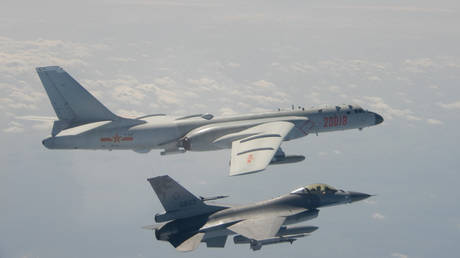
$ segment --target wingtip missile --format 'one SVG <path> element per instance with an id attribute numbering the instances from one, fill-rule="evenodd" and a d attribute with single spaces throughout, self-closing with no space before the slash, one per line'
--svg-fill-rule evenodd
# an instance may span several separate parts
<path id="1" fill-rule="evenodd" d="M 230 196 L 220 196 L 206 197 L 200 196 L 201 201 L 208 201 L 220 199 L 227 198 Z"/>

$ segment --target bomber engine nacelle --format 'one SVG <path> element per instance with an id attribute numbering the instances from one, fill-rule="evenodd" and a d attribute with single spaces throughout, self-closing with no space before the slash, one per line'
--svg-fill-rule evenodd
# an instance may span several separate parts
<path id="1" fill-rule="evenodd" d="M 274 156 L 272 160 L 269 164 L 270 165 L 274 165 L 292 163 L 296 163 L 305 160 L 305 156 L 301 155 L 289 155 L 287 156 Z"/>
<path id="2" fill-rule="evenodd" d="M 255 125 L 252 123 L 243 124 L 241 123 L 231 123 L 226 125 L 212 124 L 203 126 L 195 129 L 186 134 L 179 142 L 179 147 L 180 147 L 188 151 L 203 151 L 225 149 L 231 147 L 233 141 L 254 135 L 256 133 L 244 133 L 244 130 Z"/>

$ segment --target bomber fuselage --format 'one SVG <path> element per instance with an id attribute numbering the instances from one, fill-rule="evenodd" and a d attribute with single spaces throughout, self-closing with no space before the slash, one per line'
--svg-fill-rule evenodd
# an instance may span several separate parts
<path id="1" fill-rule="evenodd" d="M 231 148 L 232 141 L 248 136 L 237 133 L 253 126 L 273 121 L 288 121 L 294 123 L 296 127 L 283 139 L 286 141 L 303 137 L 311 133 L 319 133 L 368 127 L 381 123 L 384 119 L 377 114 L 352 105 L 342 105 L 337 107 L 268 112 L 259 114 L 240 115 L 211 118 L 205 116 L 177 117 L 167 116 L 163 114 L 147 116 L 136 119 L 123 119 L 111 121 L 105 121 L 90 123 L 61 131 L 56 136 L 45 139 L 42 144 L 50 149 L 102 149 L 108 150 L 125 149 L 130 149 L 140 152 L 147 152 L 153 149 L 164 149 L 166 154 L 180 150 L 203 151 Z M 229 137 L 232 133 L 235 137 Z"/>

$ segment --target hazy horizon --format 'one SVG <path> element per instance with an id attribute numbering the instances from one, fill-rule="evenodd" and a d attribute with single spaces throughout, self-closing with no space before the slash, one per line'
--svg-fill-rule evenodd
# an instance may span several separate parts
<path id="1" fill-rule="evenodd" d="M 460 70 L 460 4 L 456 1 L 251 1 L 158 1 L 152 0 L 38 1 L 13 1 L 5 0 L 0 11 L 0 112 L 1 169 L 0 177 L 0 257 L 212 257 L 257 256 L 272 257 L 304 255 L 314 257 L 452 257 L 459 252 L 460 230 L 459 182 Z M 36 66 L 60 65 L 112 111 L 123 116 L 163 113 L 174 115 L 209 113 L 216 115 L 241 114 L 301 106 L 356 104 L 383 115 L 385 123 L 372 128 L 308 136 L 282 145 L 286 153 L 304 155 L 308 158 L 300 163 L 269 167 L 265 172 L 239 177 L 228 177 L 230 151 L 196 152 L 162 157 L 157 150 L 142 155 L 129 151 L 51 151 L 42 146 L 41 140 L 49 135 L 55 114 L 35 71 Z M 291 245 L 283 244 L 262 247 L 262 251 L 252 252 L 247 245 L 237 245 L 229 238 L 225 249 L 207 249 L 203 243 L 196 251 L 184 254 L 175 251 L 169 243 L 156 241 L 152 233 L 140 228 L 153 223 L 153 214 L 164 211 L 146 179 L 167 173 L 196 195 L 231 195 L 222 202 L 243 204 L 272 198 L 311 183 L 326 183 L 338 188 L 376 194 L 367 201 L 322 209 L 318 218 L 301 224 L 319 226 L 318 230 Z"/>

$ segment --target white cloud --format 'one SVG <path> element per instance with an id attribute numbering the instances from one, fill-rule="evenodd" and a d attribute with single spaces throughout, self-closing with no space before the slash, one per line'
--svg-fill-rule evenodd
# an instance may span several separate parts
<path id="1" fill-rule="evenodd" d="M 230 62 L 226 65 L 232 68 L 237 68 L 241 66 L 239 63 L 231 62 Z"/>
<path id="2" fill-rule="evenodd" d="M 437 103 L 437 105 L 445 109 L 450 109 L 448 110 L 455 109 L 460 109 L 460 101 L 455 101 L 457 102 L 447 103 Z"/>
<path id="3" fill-rule="evenodd" d="M 391 107 L 390 105 L 384 102 L 383 98 L 379 97 L 370 96 L 366 96 L 361 99 L 354 99 L 355 102 L 365 104 L 369 106 L 375 111 L 379 112 L 383 112 L 383 115 L 385 119 L 390 119 L 390 120 L 396 117 L 402 118 L 414 121 L 419 121 L 423 119 L 421 117 L 415 116 L 413 111 L 409 109 L 400 109 Z"/>
<path id="4" fill-rule="evenodd" d="M 275 97 L 262 95 L 250 94 L 252 95 L 249 95 L 243 96 L 247 99 L 252 102 L 255 102 L 262 105 L 271 104 L 275 104 L 284 103 L 283 99 Z"/>
<path id="5" fill-rule="evenodd" d="M 121 116 L 123 117 L 130 118 L 134 118 L 138 117 L 146 115 L 144 114 L 146 113 L 139 112 L 135 110 L 118 109 L 116 113 Z"/>
<path id="6" fill-rule="evenodd" d="M 37 123 L 35 123 L 32 127 L 33 129 L 42 130 L 51 130 L 53 126 L 53 122 L 51 121 L 41 121 Z"/>
<path id="7" fill-rule="evenodd" d="M 43 121 L 41 122 L 48 121 L 53 121 L 57 119 L 56 117 L 46 116 L 34 116 L 30 115 L 28 116 L 20 116 L 16 117 L 16 119 L 32 121 Z"/>
<path id="8" fill-rule="evenodd" d="M 10 98 L 0 98 L 0 104 L 3 109 L 7 108 L 14 109 L 22 109 L 33 110 L 37 109 L 37 106 L 35 104 L 25 103 L 19 102 L 14 100 Z"/>
<path id="9" fill-rule="evenodd" d="M 136 60 L 136 59 L 129 57 L 109 57 L 108 59 L 109 61 L 120 62 L 135 62 Z"/>
<path id="10" fill-rule="evenodd" d="M 373 214 L 372 213 L 372 218 L 376 220 L 384 220 L 385 218 L 386 217 L 382 214 L 377 212 Z"/>
<path id="11" fill-rule="evenodd" d="M 199 79 L 188 79 L 187 82 L 197 87 L 194 88 L 195 91 L 200 91 L 200 92 L 204 91 L 221 90 L 225 88 L 223 87 L 221 87 L 215 80 L 205 77 L 203 77 Z"/>
<path id="12" fill-rule="evenodd" d="M 337 93 L 336 94 L 340 92 L 341 91 L 340 87 L 333 85 L 334 86 L 329 86 L 328 88 L 329 92 L 333 93 Z"/>
<path id="13" fill-rule="evenodd" d="M 189 79 L 188 81 L 190 84 L 204 86 L 208 86 L 216 83 L 216 81 L 215 80 L 204 77 L 203 77 L 199 79 Z"/>
<path id="14" fill-rule="evenodd" d="M 443 123 L 442 121 L 430 118 L 431 119 L 428 119 L 425 121 L 429 124 L 436 125 L 444 124 Z"/>
<path id="15" fill-rule="evenodd" d="M 45 94 L 41 92 L 33 91 L 22 89 L 14 88 L 10 94 L 10 97 L 17 100 L 18 101 L 24 102 L 35 103 L 41 102 L 45 98 Z"/>
<path id="16" fill-rule="evenodd" d="M 414 121 L 418 121 L 422 120 L 422 118 L 412 115 L 408 114 L 407 116 L 406 114 L 406 118 L 409 120 Z"/>
<path id="17" fill-rule="evenodd" d="M 371 76 L 367 78 L 369 79 L 367 80 L 374 81 L 381 81 L 382 79 L 378 76 Z"/>
<path id="18" fill-rule="evenodd" d="M 121 102 L 139 105 L 141 104 L 141 102 L 146 96 L 144 93 L 137 89 L 132 87 L 126 86 L 118 86 L 113 90 L 112 94 L 113 98 Z"/>
<path id="19" fill-rule="evenodd" d="M 227 115 L 233 115 L 237 114 L 237 112 L 230 108 L 226 107 L 222 108 L 220 108 L 219 111 L 220 114 L 224 116 Z"/>
<path id="20" fill-rule="evenodd" d="M 155 83 L 162 86 L 171 86 L 176 84 L 176 82 L 172 79 L 169 77 L 160 77 L 162 78 L 158 78 L 154 80 Z"/>
<path id="21" fill-rule="evenodd" d="M 21 120 L 32 121 L 36 122 L 31 128 L 39 130 L 49 130 L 52 128 L 53 124 L 54 121 L 58 119 L 56 117 L 42 116 L 35 116 L 29 115 L 31 116 L 19 116 L 14 118 Z"/>
<path id="22" fill-rule="evenodd" d="M 415 73 L 420 73 L 429 68 L 432 68 L 436 66 L 437 64 L 430 58 L 417 58 L 415 59 L 406 59 L 404 62 L 405 68 L 403 68 L 407 71 Z"/>
<path id="23" fill-rule="evenodd" d="M 175 104 L 179 104 L 181 101 L 178 94 L 177 95 L 176 91 L 167 90 L 163 88 L 157 87 L 155 91 L 155 93 L 157 100 L 159 103 L 157 104 L 171 104 L 169 105 Z"/>
<path id="24" fill-rule="evenodd" d="M 391 254 L 392 257 L 401 258 L 406 258 L 410 257 L 408 255 L 396 252 Z"/>
<path id="25" fill-rule="evenodd" d="M 154 92 L 157 87 L 155 84 L 151 83 L 146 83 L 144 84 L 140 84 L 136 86 L 136 88 L 147 92 Z"/>
<path id="26" fill-rule="evenodd" d="M 9 122 L 9 123 L 7 128 L 3 129 L 3 132 L 8 133 L 20 133 L 24 131 L 24 129 L 21 123 L 13 121 Z"/>
<path id="27" fill-rule="evenodd" d="M 252 113 L 261 113 L 270 111 L 269 109 L 256 107 L 257 108 L 253 108 L 249 111 Z"/>
<path id="28" fill-rule="evenodd" d="M 375 205 L 377 202 L 374 200 L 370 199 L 366 199 L 362 202 L 364 202 L 371 205 Z"/>
<path id="29" fill-rule="evenodd" d="M 405 60 L 405 64 L 411 65 L 413 66 L 430 67 L 434 66 L 435 64 L 435 63 L 432 59 L 428 58 L 419 58 L 415 59 L 407 59 Z"/>
<path id="30" fill-rule="evenodd" d="M 4 74 L 8 74 L 16 76 L 25 73 L 31 73 L 34 67 L 52 64 L 56 64 L 67 67 L 77 66 L 81 66 L 85 65 L 83 58 L 89 57 L 93 51 L 107 48 L 107 46 L 100 44 L 87 44 L 76 42 L 57 40 L 48 40 L 44 39 L 30 40 L 17 40 L 6 37 L 0 37 L 0 73 Z"/>
<path id="31" fill-rule="evenodd" d="M 276 86 L 275 85 L 274 83 L 264 80 L 258 80 L 260 81 L 256 81 L 252 83 L 252 85 L 264 88 L 268 88 Z"/>

